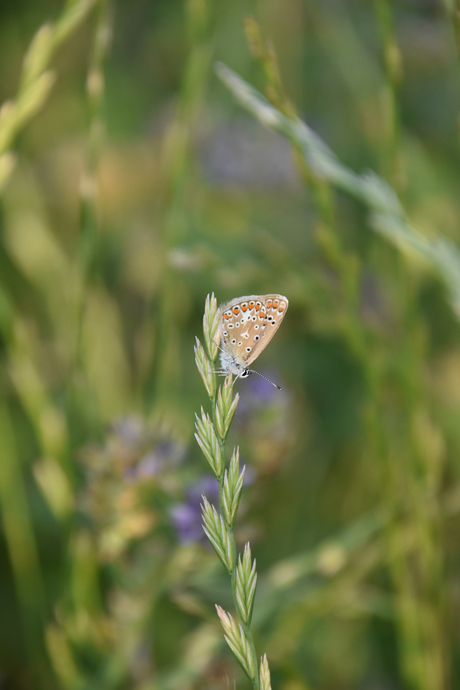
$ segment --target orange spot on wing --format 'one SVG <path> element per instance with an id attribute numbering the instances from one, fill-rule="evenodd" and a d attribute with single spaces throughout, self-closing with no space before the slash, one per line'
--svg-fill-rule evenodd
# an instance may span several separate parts
<path id="1" fill-rule="evenodd" d="M 224 318 L 227 320 L 231 318 L 231 315 L 229 314 L 224 314 Z"/>
<path id="2" fill-rule="evenodd" d="M 261 305 L 262 304 L 258 303 L 255 305 L 256 311 L 259 311 L 261 309 Z"/>
<path id="3" fill-rule="evenodd" d="M 239 314 L 240 309 L 238 308 L 240 307 L 234 307 L 232 311 L 234 312 L 232 313 L 236 315 Z"/>
<path id="4" fill-rule="evenodd" d="M 260 318 L 265 318 L 266 314 L 263 310 L 260 313 Z"/>
<path id="5" fill-rule="evenodd" d="M 243 312 L 246 312 L 248 307 L 247 307 L 246 303 L 245 305 L 242 305 L 241 308 Z"/>
<path id="6" fill-rule="evenodd" d="M 270 300 L 272 299 L 268 300 L 266 304 L 268 310 L 269 309 L 272 307 L 272 300 Z"/>
<path id="7" fill-rule="evenodd" d="M 251 301 L 249 304 L 249 308 L 251 311 L 254 307 L 254 301 Z"/>

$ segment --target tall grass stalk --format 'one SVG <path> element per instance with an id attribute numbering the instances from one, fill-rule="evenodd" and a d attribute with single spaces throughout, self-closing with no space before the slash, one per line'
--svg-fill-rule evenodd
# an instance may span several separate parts
<path id="1" fill-rule="evenodd" d="M 214 294 L 207 296 L 203 323 L 206 351 L 197 338 L 195 349 L 196 364 L 211 402 L 211 416 L 201 409 L 201 416 L 196 416 L 196 438 L 219 484 L 219 497 L 220 515 L 204 496 L 202 507 L 204 530 L 217 555 L 230 576 L 233 599 L 240 621 L 236 621 L 231 615 L 216 604 L 217 612 L 223 627 L 225 638 L 236 659 L 251 682 L 254 690 L 270 690 L 270 674 L 266 656 L 262 657 L 259 668 L 251 627 L 252 616 L 257 579 L 256 564 L 252 559 L 249 542 L 245 547 L 243 555 L 237 553 L 234 529 L 242 489 L 245 468 L 239 470 L 239 449 L 234 447 L 228 468 L 226 464 L 226 440 L 239 398 L 237 393 L 233 398 L 233 385 L 232 374 L 228 375 L 222 385 L 218 386 L 214 371 L 218 354 L 217 344 L 220 338 L 220 314 Z"/>
<path id="2" fill-rule="evenodd" d="M 276 108 L 260 93 L 225 65 L 219 63 L 216 67 L 217 74 L 232 93 L 241 106 L 251 113 L 265 126 L 284 135 L 301 153 L 307 165 L 319 179 L 326 180 L 333 186 L 358 200 L 367 209 L 369 226 L 401 250 L 410 252 L 414 250 L 422 258 L 428 261 L 446 285 L 450 295 L 450 302 L 456 317 L 460 319 L 460 250 L 447 239 L 440 236 L 433 240 L 426 238 L 411 225 L 393 188 L 381 177 L 371 170 L 359 175 L 341 163 L 333 152 L 321 138 L 307 125 L 296 117 L 289 117 Z"/>
<path id="3" fill-rule="evenodd" d="M 397 623 L 400 631 L 402 672 L 410 686 L 424 690 L 445 688 L 448 677 L 444 628 L 445 618 L 442 602 L 442 551 L 438 533 L 439 497 L 434 471 L 439 475 L 438 460 L 421 453 L 415 430 L 421 410 L 418 401 L 424 397 L 420 389 L 424 350 L 412 298 L 404 284 L 403 267 L 399 266 L 402 300 L 400 310 L 407 332 L 398 344 L 397 354 L 402 372 L 399 381 L 402 397 L 402 410 L 409 433 L 400 436 L 401 449 L 388 442 L 388 413 L 386 397 L 388 366 L 379 356 L 370 356 L 368 349 L 378 345 L 361 320 L 359 300 L 360 267 L 357 258 L 346 254 L 334 226 L 335 211 L 329 183 L 360 200 L 369 210 L 369 225 L 399 246 L 410 246 L 430 260 L 448 286 L 454 311 L 460 317 L 459 284 L 460 254 L 447 240 L 441 239 L 431 241 L 418 234 L 410 225 L 395 192 L 383 178 L 373 173 L 357 175 L 341 164 L 323 141 L 298 118 L 292 105 L 284 98 L 278 69 L 266 67 L 270 61 L 276 65 L 276 55 L 266 47 L 256 23 L 252 22 L 246 29 L 253 52 L 263 65 L 269 83 L 266 89 L 268 101 L 223 65 L 217 66 L 217 72 L 239 102 L 265 125 L 285 135 L 300 154 L 304 181 L 311 187 L 319 219 L 317 237 L 329 262 L 340 279 L 346 317 L 342 322 L 344 336 L 363 367 L 369 395 L 367 414 L 370 441 L 382 463 L 385 512 L 393 518 L 385 521 L 388 563 L 396 591 Z M 383 146 L 385 153 L 383 165 L 386 176 L 400 189 L 403 183 L 399 154 L 400 131 L 398 97 L 401 74 L 399 51 L 394 35 L 390 8 L 386 0 L 377 0 L 376 9 L 382 40 L 386 83 L 384 90 L 386 124 Z M 412 544 L 410 560 L 405 549 L 408 523 Z M 429 514 L 424 509 L 429 495 L 432 508 Z M 408 458 L 410 465 L 401 460 L 401 453 Z M 413 558 L 416 563 L 416 573 L 409 562 Z M 402 487 L 410 487 L 409 497 Z M 436 485 L 436 492 L 427 489 Z"/>
<path id="4" fill-rule="evenodd" d="M 391 6 L 388 0 L 375 0 L 376 13 L 381 40 L 385 82 L 381 94 L 384 120 L 383 125 L 383 135 L 380 140 L 382 153 L 383 171 L 387 180 L 399 191 L 404 185 L 400 148 L 400 132 L 401 128 L 399 106 L 399 92 L 403 74 L 402 67 L 402 60 L 399 47 L 395 36 Z"/>
<path id="5" fill-rule="evenodd" d="M 399 378 L 403 397 L 402 408 L 407 433 L 401 435 L 400 445 L 405 446 L 408 463 L 399 461 L 401 449 L 388 447 L 387 467 L 388 471 L 385 487 L 385 500 L 389 510 L 395 517 L 389 521 L 386 532 L 389 567 L 396 593 L 397 621 L 401 643 L 401 668 L 407 683 L 422 690 L 441 690 L 449 685 L 449 663 L 445 632 L 446 614 L 443 601 L 443 554 L 440 535 L 439 460 L 420 448 L 419 435 L 420 415 L 425 416 L 425 424 L 430 424 L 426 411 L 421 411 L 419 401 L 428 398 L 422 386 L 424 362 L 427 357 L 425 340 L 420 333 L 420 323 L 414 296 L 406 286 L 406 277 L 400 255 L 398 273 L 401 317 L 406 325 L 406 334 L 400 350 L 404 374 Z M 384 65 L 386 114 L 388 125 L 382 143 L 387 152 L 385 168 L 387 178 L 397 190 L 403 191 L 405 184 L 400 152 L 401 129 L 399 95 L 403 75 L 401 54 L 394 32 L 392 9 L 388 0 L 376 0 L 376 11 L 380 33 Z M 407 555 L 407 531 L 414 535 L 411 561 Z"/>
<path id="6" fill-rule="evenodd" d="M 460 0 L 445 0 L 446 7 L 450 11 L 455 35 L 457 51 L 460 58 Z"/>
<path id="7" fill-rule="evenodd" d="M 49 65 L 56 51 L 62 43 L 66 41 L 85 19 L 99 0 L 80 0 L 68 5 L 57 22 L 44 24 L 35 34 L 24 57 L 18 91 L 14 99 L 4 102 L 0 109 L 0 190 L 6 183 L 13 170 L 15 162 L 15 155 L 10 149 L 15 139 L 20 132 L 45 104 L 55 80 L 56 76 L 54 71 L 49 69 Z"/>
<path id="8" fill-rule="evenodd" d="M 45 612 L 45 594 L 42 575 L 26 489 L 16 445 L 10 413 L 5 402 L 0 402 L 0 500 L 2 511 L 2 524 L 8 548 L 20 606 L 19 612 L 22 619 L 22 633 L 30 663 L 35 666 L 39 663 L 43 651 L 40 647 L 36 633 L 41 626 Z"/>
<path id="9" fill-rule="evenodd" d="M 23 617 L 23 636 L 31 667 L 39 676 L 44 669 L 44 657 L 41 639 L 46 612 L 42 572 L 29 501 L 29 492 L 17 445 L 16 428 L 11 411 L 11 398 L 17 396 L 29 420 L 42 456 L 36 476 L 39 485 L 46 475 L 51 481 L 42 483 L 58 490 L 47 495 L 54 514 L 67 514 L 72 502 L 69 487 L 60 467 L 67 445 L 66 426 L 61 413 L 54 404 L 48 391 L 34 351 L 34 339 L 28 331 L 28 325 L 20 314 L 20 309 L 5 283 L 7 276 L 0 279 L 0 327 L 9 365 L 5 371 L 4 384 L 0 398 L 1 475 L 0 480 L 0 502 L 6 541 L 17 591 L 20 613 Z M 57 22 L 44 24 L 34 35 L 23 60 L 17 93 L 0 107 L 0 194 L 3 193 L 16 165 L 17 157 L 13 149 L 16 138 L 46 103 L 56 80 L 56 72 L 49 66 L 58 48 L 69 39 L 94 8 L 98 0 L 78 0 L 67 4 Z"/>
<path id="10" fill-rule="evenodd" d="M 166 409 L 175 417 L 174 405 L 178 403 L 180 398 L 179 390 L 181 377 L 181 327 L 183 311 L 184 287 L 180 274 L 172 265 L 172 252 L 185 244 L 191 221 L 190 203 L 186 200 L 192 175 L 193 145 L 194 134 L 202 111 L 204 94 L 211 73 L 214 48 L 211 32 L 212 22 L 213 0 L 186 0 L 185 5 L 185 15 L 188 43 L 188 51 L 178 98 L 164 135 L 162 157 L 163 171 L 162 194 L 159 223 L 161 228 L 162 246 L 162 269 L 159 298 L 154 369 L 154 388 L 146 392 L 147 404 L 164 417 Z"/>
<path id="11" fill-rule="evenodd" d="M 96 10 L 95 24 L 86 80 L 86 107 L 88 124 L 85 165 L 80 182 L 80 225 L 76 260 L 74 269 L 76 274 L 75 316 L 76 322 L 75 367 L 85 385 L 89 385 L 82 374 L 84 369 L 82 346 L 85 299 L 88 295 L 88 286 L 91 282 L 100 231 L 97 210 L 97 191 L 96 174 L 105 134 L 103 111 L 105 96 L 105 63 L 111 45 L 113 12 L 110 0 L 99 0 Z M 88 390 L 88 394 L 94 399 L 94 393 Z"/>

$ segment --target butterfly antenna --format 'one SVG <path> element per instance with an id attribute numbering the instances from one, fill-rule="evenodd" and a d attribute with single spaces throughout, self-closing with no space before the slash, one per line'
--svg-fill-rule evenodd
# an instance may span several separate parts
<path id="1" fill-rule="evenodd" d="M 276 384 L 268 378 L 262 374 L 254 370 L 247 370 L 251 373 L 255 373 L 267 381 L 279 390 L 280 390 L 281 392 L 282 388 Z"/>

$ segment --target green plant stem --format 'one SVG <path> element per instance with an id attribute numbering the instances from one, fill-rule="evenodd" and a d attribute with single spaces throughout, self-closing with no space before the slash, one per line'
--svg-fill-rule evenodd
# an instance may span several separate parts
<path id="1" fill-rule="evenodd" d="M 402 73 L 400 51 L 395 36 L 391 6 L 388 0 L 374 0 L 382 46 L 384 69 L 386 83 L 382 95 L 384 110 L 384 132 L 381 150 L 382 154 L 384 173 L 389 182 L 399 191 L 403 185 L 399 152 L 400 129 L 401 131 L 399 105 L 399 89 Z"/>
<path id="2" fill-rule="evenodd" d="M 340 190 L 361 202 L 369 211 L 368 221 L 370 228 L 380 234 L 399 249 L 414 250 L 422 257 L 429 261 L 449 290 L 451 305 L 457 318 L 460 319 L 460 250 L 448 240 L 442 237 L 431 240 L 418 233 L 410 224 L 395 192 L 385 180 L 371 171 L 360 175 L 343 165 L 320 137 L 297 117 L 288 117 L 271 105 L 263 95 L 223 64 L 217 64 L 216 69 L 217 74 L 229 89 L 241 106 L 251 113 L 265 126 L 284 135 L 299 151 L 315 174 Z"/>
<path id="3" fill-rule="evenodd" d="M 389 563 L 400 605 L 398 620 L 401 628 L 403 674 L 410 683 L 421 690 L 444 688 L 444 653 L 443 636 L 437 633 L 442 629 L 442 612 L 430 593 L 441 584 L 437 575 L 442 556 L 438 540 L 434 538 L 432 517 L 420 514 L 420 507 L 426 504 L 423 484 L 428 481 L 429 469 L 420 476 L 421 460 L 413 436 L 410 432 L 405 444 L 412 467 L 407 468 L 407 463 L 395 461 L 395 451 L 387 444 L 389 413 L 386 397 L 389 370 L 395 358 L 398 363 L 400 388 L 403 394 L 402 411 L 408 429 L 412 427 L 416 403 L 414 392 L 422 370 L 423 355 L 415 344 L 419 327 L 415 317 L 413 299 L 405 284 L 401 260 L 398 273 L 403 300 L 398 313 L 402 323 L 406 325 L 395 353 L 384 359 L 369 357 L 370 334 L 363 325 L 359 313 L 359 270 L 354 257 L 347 257 L 333 228 L 334 207 L 328 181 L 361 200 L 371 211 L 370 226 L 394 240 L 402 238 L 431 259 L 446 280 L 445 264 L 447 256 L 445 243 L 442 239 L 431 243 L 415 233 L 408 223 L 394 192 L 378 176 L 357 176 L 340 164 L 324 143 L 293 114 L 273 107 L 263 97 L 224 67 L 218 67 L 218 73 L 240 102 L 264 124 L 287 136 L 299 152 L 305 179 L 312 188 L 316 209 L 321 220 L 320 237 L 329 259 L 338 273 L 345 307 L 345 318 L 342 324 L 344 335 L 356 357 L 362 364 L 370 402 L 368 416 L 370 436 L 385 475 L 384 501 L 393 517 L 387 524 L 388 553 L 392 555 Z M 400 125 L 398 103 L 398 94 L 401 75 L 399 50 L 394 37 L 391 9 L 387 0 L 375 0 L 382 41 L 387 85 L 384 92 L 386 124 L 383 167 L 387 178 L 399 189 L 402 183 L 398 158 Z M 414 554 L 422 584 L 421 602 L 417 595 L 417 587 L 401 539 L 401 527 L 408 518 L 414 528 Z M 448 281 L 455 310 L 458 316 L 458 278 L 449 274 Z M 458 268 L 460 264 L 458 251 L 451 253 Z M 408 495 L 400 494 L 404 484 L 410 488 Z M 409 347 L 412 355 L 407 358 L 405 353 Z M 419 602 L 426 613 L 420 613 Z"/>
<path id="4" fill-rule="evenodd" d="M 24 640 L 29 660 L 35 664 L 43 653 L 35 632 L 42 627 L 46 614 L 46 598 L 42 572 L 27 491 L 13 433 L 12 419 L 6 402 L 0 400 L 0 503 L 2 510 L 2 527 L 8 551 L 17 592 L 19 613 L 22 623 Z"/>
<path id="5" fill-rule="evenodd" d="M 219 488 L 219 501 L 220 511 L 225 523 L 230 539 L 232 555 L 233 569 L 229 573 L 231 577 L 231 586 L 232 596 L 235 608 L 237 608 L 236 574 L 237 556 L 237 549 L 233 526 L 227 522 L 223 508 L 224 501 L 223 498 L 223 490 L 225 466 L 218 478 Z M 255 670 L 255 676 L 252 682 L 253 690 L 259 690 L 259 676 L 256 650 L 250 626 L 240 621 L 250 646 L 252 659 Z M 213 388 L 216 391 L 211 399 L 211 418 L 214 426 L 217 430 L 216 410 L 217 394 L 217 384 Z M 221 439 L 220 435 L 217 434 L 219 444 L 222 455 L 225 459 L 225 439 Z M 217 381 L 217 375 L 213 375 L 215 385 Z M 214 369 L 214 367 L 217 357 L 211 362 Z"/>
<path id="6" fill-rule="evenodd" d="M 394 449 L 387 457 L 389 481 L 385 482 L 387 503 L 394 515 L 401 517 L 389 522 L 387 533 L 389 550 L 398 554 L 389 564 L 396 592 L 402 643 L 405 649 L 401 656 L 402 668 L 408 682 L 423 690 L 441 690 L 448 685 L 446 672 L 445 647 L 442 631 L 442 606 L 438 596 L 434 598 L 432 592 L 442 592 L 442 581 L 439 576 L 442 562 L 442 551 L 436 525 L 436 517 L 439 513 L 436 492 L 427 493 L 426 488 L 430 483 L 431 467 L 423 459 L 412 431 L 420 399 L 424 399 L 419 383 L 423 378 L 424 349 L 412 291 L 407 289 L 407 277 L 402 264 L 402 257 L 398 256 L 399 263 L 398 270 L 399 294 L 402 298 L 400 306 L 400 319 L 405 325 L 405 335 L 398 350 L 400 375 L 399 384 L 402 394 L 401 411 L 406 421 L 404 433 L 399 445 L 406 448 L 404 453 L 410 463 L 394 461 L 398 456 L 398 449 Z M 383 147 L 386 151 L 385 171 L 387 178 L 399 190 L 403 185 L 399 152 L 400 138 L 399 88 L 402 76 L 401 57 L 394 33 L 392 10 L 389 0 L 375 0 L 375 4 L 382 44 L 386 80 L 387 124 Z M 402 520 L 409 521 L 416 536 L 412 565 L 409 564 L 401 534 Z M 431 510 L 425 510 L 430 497 Z"/>
<path id="7" fill-rule="evenodd" d="M 190 222 L 190 207 L 185 198 L 189 188 L 189 181 L 193 176 L 191 169 L 193 133 L 201 113 L 204 94 L 211 70 L 214 46 L 210 33 L 213 5 L 212 0 L 195 3 L 191 0 L 185 3 L 185 17 L 189 43 L 189 51 L 183 74 L 183 78 L 176 111 L 165 136 L 164 179 L 159 222 L 162 229 L 162 264 L 161 289 L 158 299 L 158 314 L 157 345 L 153 363 L 154 373 L 150 390 L 146 392 L 148 407 L 156 409 L 163 414 L 166 407 L 173 406 L 176 399 L 181 395 L 180 390 L 181 371 L 180 366 L 182 359 L 180 351 L 182 310 L 182 291 L 188 291 L 180 275 L 171 265 L 170 255 L 174 248 L 185 244 Z"/>
<path id="8" fill-rule="evenodd" d="M 452 0 L 452 2 L 447 4 L 451 5 L 451 14 L 455 35 L 457 51 L 460 59 L 460 0 Z"/>
<path id="9" fill-rule="evenodd" d="M 43 106 L 50 93 L 54 80 L 54 74 L 47 70 L 52 58 L 59 47 L 85 19 L 98 0 L 81 0 L 66 7 L 58 21 L 54 24 L 45 24 L 37 32 L 31 42 L 23 63 L 19 89 L 14 101 L 3 104 L 0 128 L 0 158 L 10 148 L 15 138 L 21 130 Z"/>
<path id="10" fill-rule="evenodd" d="M 84 297 L 91 275 L 100 230 L 96 209 L 96 173 L 103 140 L 104 126 L 102 114 L 105 94 L 105 88 L 104 67 L 110 45 L 111 29 L 111 8 L 109 0 L 99 0 L 97 8 L 97 17 L 87 75 L 86 88 L 86 100 L 88 123 L 88 140 L 86 152 L 86 164 L 81 183 L 80 198 L 80 228 L 78 250 L 78 269 L 81 274 L 76 306 L 77 330 L 76 359 L 78 366 L 82 366 L 81 358 L 82 338 L 82 322 L 85 308 Z"/>

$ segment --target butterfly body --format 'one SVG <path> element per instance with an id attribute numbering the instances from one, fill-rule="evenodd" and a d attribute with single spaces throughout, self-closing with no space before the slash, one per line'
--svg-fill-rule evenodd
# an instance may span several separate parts
<path id="1" fill-rule="evenodd" d="M 288 301 L 286 297 L 276 294 L 262 295 L 253 295 L 236 298 L 221 306 L 221 325 L 220 329 L 221 345 L 221 362 L 222 372 L 226 374 L 231 373 L 238 378 L 247 378 L 253 372 L 248 368 L 268 344 L 279 327 L 288 307 Z"/>

